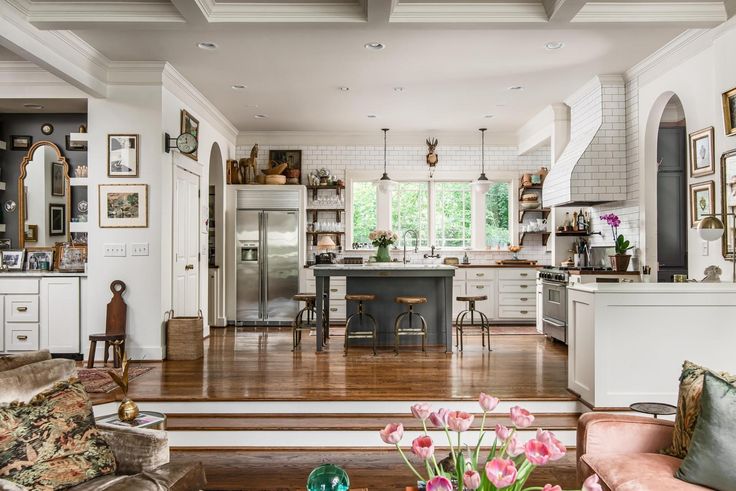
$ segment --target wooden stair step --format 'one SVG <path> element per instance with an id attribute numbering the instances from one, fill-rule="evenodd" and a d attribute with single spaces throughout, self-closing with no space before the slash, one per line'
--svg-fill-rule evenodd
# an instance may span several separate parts
<path id="1" fill-rule="evenodd" d="M 407 414 L 239 414 L 171 414 L 167 415 L 167 430 L 172 431 L 377 431 L 390 422 L 402 423 L 407 431 L 417 431 L 422 430 L 421 422 Z M 559 414 L 536 414 L 533 427 L 554 430 L 576 430 L 579 413 L 563 413 Z M 485 428 L 492 429 L 498 424 L 510 425 L 509 416 L 505 414 L 489 414 L 486 419 Z M 482 414 L 476 414 L 473 428 L 478 429 Z"/>

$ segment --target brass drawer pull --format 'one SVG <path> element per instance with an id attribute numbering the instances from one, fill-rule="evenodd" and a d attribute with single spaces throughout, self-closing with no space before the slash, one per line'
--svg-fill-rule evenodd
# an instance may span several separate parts
<path id="1" fill-rule="evenodd" d="M 332 292 L 336 292 L 339 290 L 335 288 L 333 288 L 329 290 Z"/>
<path id="2" fill-rule="evenodd" d="M 520 273 L 520 276 L 525 277 L 529 276 L 528 275 L 528 273 Z"/>
<path id="3" fill-rule="evenodd" d="M 28 336 L 26 335 L 16 335 L 17 339 L 21 341 L 26 341 L 28 338 Z"/>
<path id="4" fill-rule="evenodd" d="M 476 285 L 476 288 L 479 289 L 484 289 L 485 287 L 481 285 Z"/>
<path id="5" fill-rule="evenodd" d="M 520 285 L 518 285 L 522 288 L 528 288 L 528 285 L 524 284 Z"/>
<path id="6" fill-rule="evenodd" d="M 527 310 L 523 310 L 519 312 L 522 314 L 528 314 L 528 311 Z"/>
<path id="7" fill-rule="evenodd" d="M 336 312 L 338 309 L 334 307 L 329 309 L 329 310 L 333 312 Z"/>
<path id="8" fill-rule="evenodd" d="M 525 302 L 529 300 L 527 299 L 529 298 L 523 297 L 521 298 L 520 299 L 520 300 Z"/>
<path id="9" fill-rule="evenodd" d="M 484 273 L 476 273 L 477 278 L 478 277 L 481 277 L 485 275 Z"/>
<path id="10" fill-rule="evenodd" d="M 28 307 L 22 306 L 18 306 L 20 307 L 16 307 L 17 311 L 22 312 L 26 312 L 28 309 Z"/>

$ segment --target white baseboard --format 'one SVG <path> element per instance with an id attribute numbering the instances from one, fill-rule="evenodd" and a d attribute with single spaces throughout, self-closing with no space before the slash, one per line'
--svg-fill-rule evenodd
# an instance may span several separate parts
<path id="1" fill-rule="evenodd" d="M 164 347 L 158 346 L 138 347 L 140 346 L 126 346 L 128 359 L 142 361 L 156 361 L 163 360 L 164 356 Z M 95 353 L 95 361 L 103 361 L 104 343 L 98 342 Z M 85 362 L 88 360 L 88 345 L 87 348 L 83 353 Z M 113 357 L 113 351 L 111 347 L 109 350 L 109 361 L 112 361 Z"/>

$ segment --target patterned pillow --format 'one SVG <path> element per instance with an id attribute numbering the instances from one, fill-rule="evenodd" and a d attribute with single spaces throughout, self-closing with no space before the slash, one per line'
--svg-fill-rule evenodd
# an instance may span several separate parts
<path id="1" fill-rule="evenodd" d="M 705 372 L 715 373 L 729 383 L 736 384 L 736 377 L 725 372 L 717 373 L 688 361 L 684 361 L 681 375 L 672 445 L 666 449 L 662 450 L 661 453 L 682 459 L 686 457 L 690 443 L 700 412 L 700 400 L 702 394 Z"/>
<path id="2" fill-rule="evenodd" d="M 97 477 L 115 472 L 116 467 L 113 453 L 95 425 L 90 401 L 79 380 L 74 378 L 58 383 L 52 388 L 39 394 L 28 403 L 16 403 L 0 408 L 0 477 L 35 490 L 55 490 L 73 486 Z"/>

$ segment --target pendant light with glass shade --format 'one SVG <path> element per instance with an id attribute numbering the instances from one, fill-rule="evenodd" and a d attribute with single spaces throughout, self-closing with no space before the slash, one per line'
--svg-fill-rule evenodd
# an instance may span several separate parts
<path id="1" fill-rule="evenodd" d="M 484 135 L 488 128 L 480 128 L 479 130 L 481 133 L 481 165 L 482 163 L 481 173 L 477 180 L 472 183 L 473 188 L 477 191 L 484 194 L 491 188 L 492 182 L 486 177 L 484 163 L 485 157 L 484 142 L 485 140 Z"/>
<path id="2" fill-rule="evenodd" d="M 397 184 L 395 181 L 391 180 L 387 173 L 387 132 L 390 130 L 387 128 L 383 128 L 382 130 L 384 134 L 384 171 L 382 176 L 376 183 L 378 187 L 381 192 L 389 192 L 394 190 Z"/>

